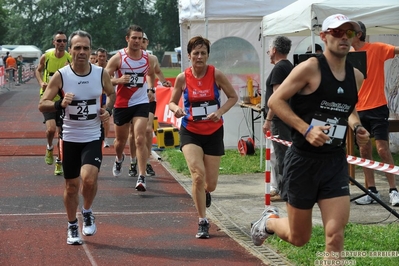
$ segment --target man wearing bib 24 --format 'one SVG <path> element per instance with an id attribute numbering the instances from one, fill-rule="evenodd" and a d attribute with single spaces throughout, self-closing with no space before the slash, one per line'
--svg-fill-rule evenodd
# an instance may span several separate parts
<path id="1" fill-rule="evenodd" d="M 191 62 L 191 66 L 177 76 L 169 105 L 170 110 L 174 113 L 175 117 L 182 118 L 180 130 L 180 146 L 183 153 L 192 177 L 192 195 L 197 211 L 199 218 L 199 226 L 196 238 L 209 238 L 209 230 L 210 224 L 206 217 L 206 207 L 210 207 L 211 201 L 210 192 L 214 191 L 216 187 L 218 178 L 221 156 L 224 155 L 223 128 L 223 120 L 222 115 L 228 111 L 237 102 L 238 97 L 234 89 L 224 74 L 213 66 L 207 64 L 210 51 L 210 41 L 202 37 L 198 36 L 190 39 L 187 48 L 188 57 Z M 227 101 L 223 105 L 220 98 L 223 91 L 227 97 Z M 184 105 L 183 110 L 178 104 L 183 93 Z"/>
<path id="2" fill-rule="evenodd" d="M 91 50 L 91 35 L 84 31 L 79 30 L 72 33 L 69 38 L 69 42 L 72 59 L 71 65 L 65 66 L 55 73 L 41 99 L 39 106 L 40 112 L 53 112 L 57 110 L 63 112 L 63 125 L 62 129 L 63 137 L 62 145 L 64 178 L 65 178 L 64 203 L 66 209 L 68 221 L 67 244 L 77 245 L 82 244 L 78 229 L 78 223 L 76 212 L 79 202 L 79 189 L 83 196 L 83 204 L 82 208 L 83 224 L 82 233 L 87 236 L 95 235 L 97 229 L 91 207 L 96 196 L 98 175 L 102 160 L 102 144 L 104 133 L 102 122 L 107 122 L 110 118 L 115 100 L 115 93 L 108 73 L 102 68 L 89 63 L 89 58 Z M 107 95 L 107 108 L 101 108 L 101 97 L 103 90 Z M 64 97 L 55 102 L 51 101 L 58 92 Z M 82 183 L 81 187 L 79 176 L 81 175 Z"/>
<path id="3" fill-rule="evenodd" d="M 284 163 L 282 198 L 286 203 L 288 217 L 280 218 L 276 207 L 267 207 L 261 217 L 252 227 L 251 232 L 253 243 L 258 246 L 262 244 L 269 235 L 275 234 L 283 240 L 297 246 L 303 246 L 309 241 L 312 231 L 312 209 L 316 202 L 321 211 L 325 235 L 325 260 L 342 260 L 330 255 L 334 252 L 341 255 L 344 245 L 344 230 L 349 218 L 350 205 L 348 164 L 346 159 L 345 144 L 346 132 L 349 126 L 354 130 L 357 143 L 362 146 L 366 144 L 369 139 L 369 133 L 365 128 L 361 127 L 360 120 L 355 108 L 358 99 L 357 92 L 363 81 L 363 74 L 348 62 L 346 58 L 359 25 L 342 14 L 337 14 L 329 17 L 324 20 L 320 37 L 325 44 L 325 51 L 316 57 L 312 57 L 295 67 L 285 80 L 269 99 L 268 104 L 278 117 L 291 127 L 292 146 L 287 150 Z"/>

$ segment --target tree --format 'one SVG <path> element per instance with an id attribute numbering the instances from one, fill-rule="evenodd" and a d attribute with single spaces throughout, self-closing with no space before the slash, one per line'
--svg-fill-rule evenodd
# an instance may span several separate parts
<path id="1" fill-rule="evenodd" d="M 4 1 L 2 0 L 0 0 L 0 40 L 4 40 L 4 39 L 6 35 L 8 30 L 6 24 L 7 18 L 8 20 L 8 16 L 7 9 L 6 11 L 3 7 L 4 5 Z M 0 45 L 2 44 L 4 43 L 0 43 Z"/>
<path id="2" fill-rule="evenodd" d="M 157 0 L 154 7 L 156 11 L 155 12 L 157 19 L 155 28 L 159 30 L 158 31 L 153 41 L 154 49 L 156 55 L 160 58 L 162 58 L 161 55 L 163 55 L 164 51 L 174 51 L 174 48 L 180 45 L 180 34 L 178 12 L 178 1 L 176 0 L 172 1 L 168 0 Z"/>
<path id="3" fill-rule="evenodd" d="M 179 45 L 179 33 L 177 0 L 172 1 L 166 0 L 105 0 L 101 1 L 95 0 L 71 0 L 67 1 L 59 0 L 0 0 L 1 5 L 0 12 L 0 22 L 4 19 L 4 23 L 0 23 L 0 32 L 4 44 L 24 44 L 35 45 L 44 51 L 52 47 L 52 37 L 55 32 L 62 30 L 68 35 L 75 30 L 82 29 L 92 34 L 92 49 L 101 47 L 110 51 L 126 47 L 125 34 L 129 25 L 136 24 L 142 27 L 150 39 L 150 50 L 154 47 L 160 47 L 159 51 L 163 53 L 165 49 L 170 50 Z"/>

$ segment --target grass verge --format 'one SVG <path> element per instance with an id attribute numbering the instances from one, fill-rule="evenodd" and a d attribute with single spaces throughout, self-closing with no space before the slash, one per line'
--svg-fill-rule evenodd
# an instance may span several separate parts
<path id="1" fill-rule="evenodd" d="M 181 68 L 179 67 L 165 67 L 161 68 L 162 73 L 163 73 L 165 78 L 176 78 L 177 75 L 181 72 Z"/>
<path id="2" fill-rule="evenodd" d="M 344 234 L 351 237 L 345 237 L 345 245 L 344 249 L 347 251 L 359 251 L 352 254 L 347 254 L 346 258 L 345 265 L 359 265 L 372 266 L 376 265 L 393 266 L 399 265 L 399 243 L 398 239 L 399 231 L 399 224 L 395 223 L 386 225 L 364 225 L 349 223 Z M 295 265 L 317 265 L 316 260 L 322 259 L 322 255 L 320 251 L 324 250 L 324 231 L 322 226 L 314 226 L 311 239 L 304 247 L 296 247 L 274 236 L 267 239 L 267 244 L 276 251 L 284 256 Z M 220 169 L 220 174 L 227 175 L 235 175 L 261 172 L 259 168 L 259 150 L 257 149 L 254 156 L 241 156 L 237 150 L 226 150 L 226 155 L 222 157 Z M 162 152 L 162 158 L 167 161 L 178 172 L 189 177 L 190 174 L 183 155 L 178 149 L 167 149 Z M 391 254 L 385 253 L 373 253 L 378 251 L 397 251 L 396 257 Z M 393 154 L 395 165 L 398 165 L 399 159 L 399 154 Z M 381 161 L 377 154 L 373 154 L 376 161 Z"/>

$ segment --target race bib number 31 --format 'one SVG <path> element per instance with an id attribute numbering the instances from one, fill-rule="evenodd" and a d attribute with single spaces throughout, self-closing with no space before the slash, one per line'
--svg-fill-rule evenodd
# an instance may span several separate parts
<path id="1" fill-rule="evenodd" d="M 311 125 L 316 126 L 330 126 L 330 129 L 324 131 L 330 138 L 331 139 L 325 143 L 328 144 L 338 146 L 342 145 L 344 142 L 345 137 L 347 128 L 347 121 L 344 119 L 339 117 L 335 117 L 327 114 L 321 113 L 317 113 L 311 122 Z"/>

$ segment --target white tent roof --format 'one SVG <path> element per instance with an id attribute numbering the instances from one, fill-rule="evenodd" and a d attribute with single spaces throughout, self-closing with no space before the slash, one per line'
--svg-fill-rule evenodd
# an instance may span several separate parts
<path id="1" fill-rule="evenodd" d="M 42 53 L 40 49 L 33 45 L 19 45 L 14 49 L 10 51 L 10 54 L 14 57 L 18 57 L 16 56 L 21 55 L 26 58 L 40 58 L 40 57 Z"/>
<path id="2" fill-rule="evenodd" d="M 4 47 L 3 46 L 0 50 L 0 56 L 5 56 L 7 52 L 10 52 L 10 50 Z"/>
<path id="3" fill-rule="evenodd" d="M 242 17 L 262 17 L 266 14 L 269 14 L 274 11 L 286 6 L 295 0 L 281 0 L 277 1 L 257 0 L 245 0 L 247 1 L 237 0 L 220 1 L 210 0 L 179 0 L 179 17 L 180 23 L 184 21 L 199 20 L 206 18 L 224 18 L 229 17 L 233 18 Z"/>
<path id="4" fill-rule="evenodd" d="M 280 35 L 287 35 L 310 36 L 312 30 L 319 30 L 324 19 L 331 15 L 341 13 L 353 20 L 361 20 L 366 26 L 368 35 L 392 33 L 399 33 L 399 21 L 398 17 L 399 11 L 399 0 L 354 0 L 350 1 L 346 0 L 299 0 L 282 9 L 269 15 L 265 15 L 262 20 L 263 36 Z"/>

